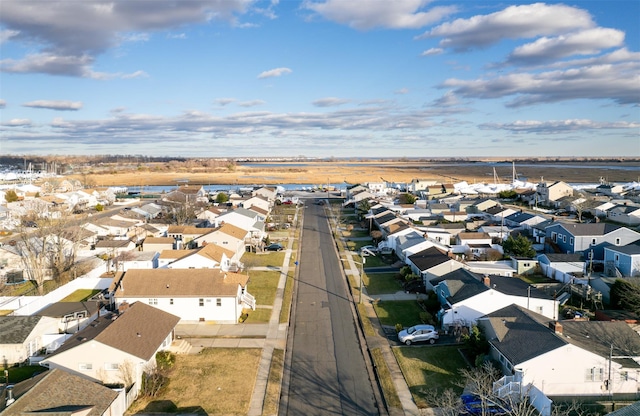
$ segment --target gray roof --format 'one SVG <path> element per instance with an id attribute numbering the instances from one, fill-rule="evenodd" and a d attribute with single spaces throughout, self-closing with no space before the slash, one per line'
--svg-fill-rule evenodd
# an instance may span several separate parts
<path id="1" fill-rule="evenodd" d="M 440 250 L 434 247 L 431 247 L 424 250 L 409 256 L 409 260 L 421 271 L 425 271 L 440 264 L 444 263 L 451 260 L 448 255 L 444 253 Z"/>
<path id="2" fill-rule="evenodd" d="M 636 242 L 623 246 L 610 246 L 606 248 L 608 249 L 621 253 L 629 255 L 635 255 L 640 254 L 640 242 Z"/>
<path id="3" fill-rule="evenodd" d="M 551 262 L 580 262 L 584 261 L 583 253 L 544 253 L 539 256 L 544 256 Z"/>
<path id="4" fill-rule="evenodd" d="M 457 269 L 442 276 L 430 280 L 430 283 L 434 286 L 445 280 L 450 295 L 446 300 L 452 305 L 464 300 L 470 298 L 490 289 L 480 281 L 480 276 L 465 269 Z"/>
<path id="5" fill-rule="evenodd" d="M 41 316 L 0 316 L 0 344 L 22 344 L 31 333 L 42 318 Z"/>
<path id="6" fill-rule="evenodd" d="M 601 236 L 606 235 L 618 229 L 622 228 L 621 226 L 608 223 L 585 223 L 571 224 L 559 223 L 564 228 L 570 233 L 575 236 Z"/>
<path id="7" fill-rule="evenodd" d="M 631 404 L 630 405 L 614 411 L 607 414 L 607 416 L 635 416 L 640 415 L 640 401 Z"/>
<path id="8" fill-rule="evenodd" d="M 536 314 L 519 306 L 513 304 L 486 315 L 482 319 L 487 321 L 498 337 L 488 340 L 492 345 L 514 365 L 516 365 L 566 345 L 569 343 L 559 337 L 546 326 L 550 320 L 542 315 Z"/>
<path id="9" fill-rule="evenodd" d="M 87 410 L 86 416 L 101 416 L 107 411 L 118 396 L 118 392 L 102 385 L 72 374 L 60 369 L 52 369 L 15 385 L 13 391 L 15 402 L 5 409 L 5 400 L 0 400 L 0 410 L 3 416 L 21 416 L 28 414 L 69 415 L 80 410 Z"/>
<path id="10" fill-rule="evenodd" d="M 64 342 L 62 346 L 49 356 L 53 356 L 76 347 L 90 340 L 94 340 L 145 360 L 150 359 L 165 339 L 175 327 L 181 318 L 140 302 L 136 302 L 119 315 L 109 315 L 101 316 L 84 329 L 78 332 L 71 338 Z"/>
<path id="11" fill-rule="evenodd" d="M 100 306 L 99 302 L 93 301 L 87 301 L 85 302 L 58 302 L 51 304 L 37 312 L 37 315 L 60 318 L 70 314 L 83 311 L 87 312 L 87 316 L 90 316 L 98 312 Z"/>
<path id="12" fill-rule="evenodd" d="M 613 357 L 640 357 L 640 336 L 625 321 L 580 321 L 566 320 L 561 322 L 563 327 L 563 334 L 565 339 L 572 344 L 601 356 L 608 357 L 611 351 Z M 613 360 L 628 368 L 640 368 L 636 362 L 629 358 L 614 358 Z"/>

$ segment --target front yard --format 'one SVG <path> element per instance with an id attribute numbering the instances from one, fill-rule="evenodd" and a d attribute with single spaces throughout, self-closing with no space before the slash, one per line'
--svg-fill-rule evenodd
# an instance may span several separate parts
<path id="1" fill-rule="evenodd" d="M 395 277 L 395 273 L 365 273 L 364 278 L 364 282 L 368 295 L 375 295 L 389 293 L 394 293 L 403 289 L 399 282 Z"/>
<path id="2" fill-rule="evenodd" d="M 404 327 L 408 327 L 421 323 L 419 315 L 422 310 L 416 301 L 412 300 L 406 301 L 385 301 L 387 300 L 374 303 L 374 308 L 379 319 L 382 325 L 394 326 L 399 323 Z"/>
<path id="3" fill-rule="evenodd" d="M 459 370 L 467 367 L 466 363 L 459 351 L 457 346 L 431 346 L 427 347 L 394 347 L 393 351 L 414 399 L 417 405 L 422 408 L 430 406 L 427 399 L 430 395 L 440 393 L 449 388 L 453 389 L 458 396 L 462 393 L 462 388 L 456 384 L 460 379 Z"/>
<path id="4" fill-rule="evenodd" d="M 169 375 L 169 384 L 155 397 L 141 397 L 127 410 L 127 416 L 139 413 L 187 413 L 217 415 L 239 415 L 248 413 L 262 350 L 258 349 L 225 348 L 203 349 L 199 354 L 189 355 L 178 355 Z"/>

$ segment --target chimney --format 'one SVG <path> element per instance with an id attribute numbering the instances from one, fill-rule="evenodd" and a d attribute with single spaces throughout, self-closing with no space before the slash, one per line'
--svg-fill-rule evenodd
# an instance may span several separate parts
<path id="1" fill-rule="evenodd" d="M 551 321 L 553 322 L 549 322 L 549 329 L 551 329 L 555 334 L 562 335 L 563 333 L 563 329 L 562 324 L 558 321 Z"/>
<path id="2" fill-rule="evenodd" d="M 488 287 L 491 287 L 490 279 L 489 275 L 484 275 L 483 280 L 484 285 Z"/>

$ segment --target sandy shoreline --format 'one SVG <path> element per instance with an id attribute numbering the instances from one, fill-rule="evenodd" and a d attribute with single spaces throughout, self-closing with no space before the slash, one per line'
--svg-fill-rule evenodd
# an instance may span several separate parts
<path id="1" fill-rule="evenodd" d="M 386 182 L 407 183 L 414 179 L 432 179 L 444 183 L 454 183 L 464 181 L 471 183 L 479 183 L 494 182 L 494 168 L 499 182 L 510 183 L 512 176 L 512 167 L 504 164 L 494 165 L 486 163 L 439 163 L 395 162 L 391 163 L 375 162 L 307 162 L 303 163 L 288 163 L 239 165 L 232 169 L 218 168 L 205 171 L 196 169 L 169 172 L 144 170 L 112 170 L 108 173 L 79 174 L 68 176 L 90 186 L 152 186 L 156 185 L 173 186 L 184 183 L 199 185 L 229 184 L 233 185 L 278 184 L 294 184 L 321 185 L 329 183 L 341 183 Z M 525 178 L 531 182 L 560 180 L 575 183 L 596 183 L 602 178 L 610 182 L 627 182 L 638 181 L 640 174 L 640 164 L 627 162 L 615 163 L 605 165 L 601 162 L 593 162 L 591 167 L 586 163 L 549 162 L 545 163 L 515 166 L 520 179 Z"/>

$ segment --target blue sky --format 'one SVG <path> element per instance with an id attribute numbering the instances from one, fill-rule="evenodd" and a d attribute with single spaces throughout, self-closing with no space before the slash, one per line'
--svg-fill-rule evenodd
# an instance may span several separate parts
<path id="1" fill-rule="evenodd" d="M 318 157 L 640 156 L 640 1 L 618 0 L 532 3 L 500 1 L 356 0 L 267 1 L 235 0 L 61 0 L 1 0 L 0 5 L 0 154 L 123 154 L 194 157 L 302 156 Z"/>

